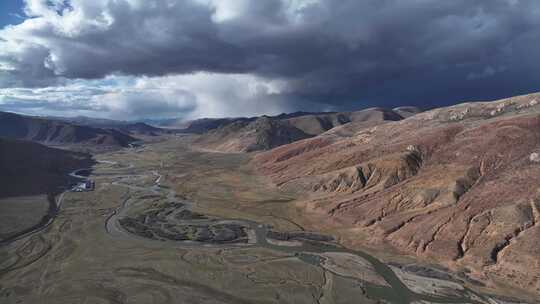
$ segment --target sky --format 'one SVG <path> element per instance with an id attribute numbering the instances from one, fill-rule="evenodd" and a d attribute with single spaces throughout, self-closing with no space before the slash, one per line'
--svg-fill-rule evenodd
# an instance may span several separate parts
<path id="1" fill-rule="evenodd" d="M 18 24 L 23 22 L 24 20 L 23 6 L 24 4 L 22 0 L 2 0 L 0 3 L 0 28 L 10 24 Z"/>
<path id="2" fill-rule="evenodd" d="M 23 0 L 0 0 L 0 110 L 37 115 L 77 116 L 81 115 L 128 120 L 147 118 L 173 118 L 191 119 L 203 117 L 249 116 L 297 111 L 343 111 L 374 107 L 418 106 L 424 109 L 475 100 L 489 100 L 540 91 L 540 0 L 339 0 Z"/>

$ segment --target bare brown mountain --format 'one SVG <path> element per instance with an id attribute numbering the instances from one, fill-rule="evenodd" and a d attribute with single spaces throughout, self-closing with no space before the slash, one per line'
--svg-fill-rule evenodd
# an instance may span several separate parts
<path id="1" fill-rule="evenodd" d="M 373 108 L 354 112 L 309 113 L 300 112 L 270 117 L 266 116 L 248 119 L 234 119 L 227 122 L 221 121 L 219 126 L 209 130 L 195 141 L 195 145 L 207 149 L 225 152 L 246 152 L 266 150 L 297 141 L 315 136 L 340 126 L 348 126 L 341 131 L 346 132 L 351 132 L 357 129 L 373 126 L 387 122 L 400 120 L 404 117 L 392 110 L 377 108 Z"/>
<path id="2" fill-rule="evenodd" d="M 68 173 L 77 169 L 89 167 L 95 163 L 88 154 L 74 152 L 51 148 L 40 144 L 26 141 L 6 139 L 0 138 L 0 181 L 0 197 L 41 194 L 57 192 L 61 188 L 66 186 L 69 180 Z"/>
<path id="3" fill-rule="evenodd" d="M 136 139 L 125 133 L 114 129 L 104 129 L 77 125 L 63 121 L 27 116 L 4 112 L 0 112 L 0 137 L 16 139 L 28 140 L 50 145 L 71 144 L 79 144 L 125 147 Z"/>
<path id="4" fill-rule="evenodd" d="M 376 248 L 390 248 L 430 261 L 434 260 L 492 285 L 503 284 L 540 295 L 540 167 L 540 93 L 490 102 L 467 103 L 421 113 L 399 121 L 345 131 L 333 129 L 316 137 L 282 146 L 256 156 L 254 162 L 260 172 L 270 177 L 278 186 L 303 193 L 305 198 L 296 205 L 306 225 L 316 229 L 333 231 L 349 246 L 361 246 L 367 243 Z"/>
<path id="5" fill-rule="evenodd" d="M 227 118 L 204 118 L 187 121 L 178 118 L 157 120 L 144 120 L 152 125 L 168 129 L 175 129 L 183 133 L 200 134 L 234 123 L 243 122 L 247 122 L 247 123 L 255 121 L 258 117 L 229 117 Z M 275 116 L 271 116 L 271 118 L 278 119 L 284 119 L 307 115 L 331 114 L 327 112 L 300 112 L 285 113 Z"/>
<path id="6" fill-rule="evenodd" d="M 265 150 L 302 139 L 310 137 L 309 135 L 285 122 L 267 117 L 261 117 L 252 122 L 241 121 L 237 121 L 214 130 L 212 130 L 203 135 L 195 141 L 195 145 L 207 149 L 225 152 L 248 152 L 261 150 Z"/>

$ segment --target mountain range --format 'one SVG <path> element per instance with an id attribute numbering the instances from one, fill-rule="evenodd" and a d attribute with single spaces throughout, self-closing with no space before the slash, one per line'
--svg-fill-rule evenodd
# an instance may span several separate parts
<path id="1" fill-rule="evenodd" d="M 128 134 L 135 135 L 142 135 L 155 136 L 166 131 L 161 128 L 155 127 L 144 122 L 140 121 L 127 121 L 107 119 L 99 118 L 95 118 L 84 116 L 77 116 L 75 117 L 44 117 L 47 119 L 58 121 L 66 122 L 75 125 L 91 127 L 95 128 L 108 129 L 113 129 L 121 131 Z"/>
<path id="2" fill-rule="evenodd" d="M 79 125 L 68 122 L 37 117 L 28 116 L 5 112 L 0 112 L 0 137 L 32 141 L 50 145 L 91 145 L 108 146 L 125 147 L 136 139 L 129 135 L 116 129 L 108 129 Z"/>
<path id="3" fill-rule="evenodd" d="M 192 123 L 184 130 L 188 131 L 194 129 L 203 134 L 193 144 L 205 149 L 223 152 L 248 152 L 266 150 L 297 141 L 319 135 L 337 127 L 347 126 L 341 130 L 352 132 L 357 129 L 380 124 L 391 121 L 401 120 L 420 111 L 420 109 L 410 107 L 391 110 L 379 108 L 372 108 L 360 111 L 350 112 L 337 112 L 319 113 L 299 112 L 274 116 L 265 116 L 253 118 L 222 119 L 216 120 L 199 120 Z"/>

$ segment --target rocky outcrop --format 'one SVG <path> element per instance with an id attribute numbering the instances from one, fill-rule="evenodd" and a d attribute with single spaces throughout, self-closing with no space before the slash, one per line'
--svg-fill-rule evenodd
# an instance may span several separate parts
<path id="1" fill-rule="evenodd" d="M 308 191 L 330 193 L 334 192 L 349 193 L 354 193 L 360 191 L 366 192 L 371 191 L 373 192 L 382 190 L 392 186 L 416 174 L 420 168 L 422 161 L 420 153 L 416 151 L 407 151 L 402 153 L 398 153 L 375 161 L 357 165 L 319 175 L 311 179 L 296 179 L 282 185 L 282 186 L 295 187 L 299 186 L 298 182 L 302 183 L 301 187 Z"/>
<path id="2" fill-rule="evenodd" d="M 261 173 L 270 177 L 278 186 L 303 193 L 303 199 L 297 203 L 314 229 L 339 231 L 341 240 L 350 246 L 370 244 L 375 247 L 391 246 L 398 251 L 430 260 L 434 259 L 457 271 L 463 271 L 490 284 L 501 283 L 540 294 L 540 244 L 536 241 L 540 236 L 538 194 L 540 187 L 540 166 L 536 156 L 540 151 L 540 93 L 491 102 L 467 103 L 417 114 L 403 120 L 341 132 L 333 130 L 316 137 L 280 147 L 256 156 L 253 162 Z"/>

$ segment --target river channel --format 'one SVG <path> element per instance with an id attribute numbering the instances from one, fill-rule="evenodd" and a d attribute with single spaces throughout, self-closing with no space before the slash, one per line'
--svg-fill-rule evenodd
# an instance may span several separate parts
<path id="1" fill-rule="evenodd" d="M 131 226 L 127 226 L 125 221 L 131 208 L 140 203 L 133 197 L 127 197 L 107 220 L 105 226 L 108 233 L 117 238 L 129 238 L 138 240 L 142 242 L 153 242 L 161 246 L 184 247 L 229 247 L 233 246 L 252 247 L 260 247 L 283 252 L 292 253 L 305 263 L 322 267 L 324 260 L 328 258 L 328 254 L 345 253 L 354 255 L 370 263 L 377 274 L 388 284 L 383 286 L 367 282 L 361 282 L 366 292 L 368 297 L 398 304 L 419 303 L 483 303 L 487 298 L 466 288 L 462 289 L 460 294 L 452 296 L 430 295 L 415 293 L 406 286 L 389 266 L 368 253 L 347 249 L 334 242 L 327 242 L 330 237 L 313 234 L 316 238 L 305 237 L 293 245 L 283 245 L 268 238 L 273 232 L 270 226 L 244 219 L 221 219 L 198 214 L 194 217 L 185 216 L 191 212 L 192 206 L 190 202 L 178 199 L 174 190 L 161 185 L 162 177 L 158 172 L 152 171 L 145 176 L 152 176 L 155 180 L 153 185 L 146 187 L 136 186 L 128 183 L 131 179 L 143 177 L 142 175 L 124 176 L 113 182 L 114 185 L 130 188 L 131 190 L 147 192 L 148 195 L 159 196 L 168 201 L 168 209 L 165 215 L 160 215 L 158 211 L 152 211 L 154 227 L 161 227 L 165 224 L 155 224 L 156 218 L 165 221 L 171 218 L 175 218 L 174 226 L 203 227 L 240 227 L 244 231 L 248 232 L 241 241 L 219 242 L 178 239 L 155 239 L 145 230 L 141 233 L 137 233 L 137 226 L 149 221 L 147 217 L 139 223 L 132 221 Z M 326 241 L 317 241 L 322 238 Z M 341 275 L 334 272 L 333 275 Z M 182 213 L 182 217 L 177 216 Z"/>

